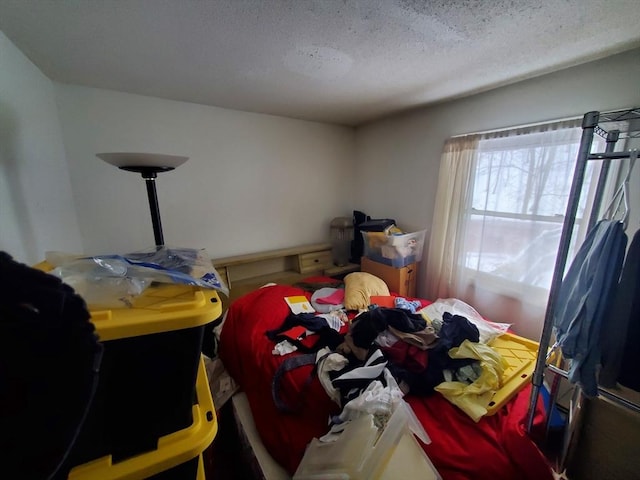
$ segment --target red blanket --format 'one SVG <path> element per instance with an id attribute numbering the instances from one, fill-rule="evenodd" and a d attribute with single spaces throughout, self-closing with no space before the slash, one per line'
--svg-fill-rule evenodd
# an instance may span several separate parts
<path id="1" fill-rule="evenodd" d="M 276 409 L 271 392 L 273 375 L 285 357 L 272 355 L 274 343 L 266 337 L 265 332 L 280 327 L 290 311 L 283 297 L 305 294 L 302 290 L 288 286 L 277 285 L 256 290 L 235 301 L 230 308 L 222 331 L 219 354 L 228 371 L 246 393 L 258 431 L 266 448 L 275 460 L 291 473 L 295 471 L 310 440 L 326 433 L 329 415 L 339 413 L 339 407 L 329 398 L 318 380 L 307 382 L 313 367 L 300 367 L 286 374 L 281 383 L 282 396 L 288 405 L 302 405 L 295 413 L 283 414 Z M 407 396 L 408 401 L 431 438 L 432 443 L 423 447 L 444 480 L 455 479 L 552 479 L 551 472 L 544 457 L 526 433 L 525 427 L 530 388 L 526 388 L 496 414 L 475 423 L 463 412 L 437 393 L 425 397 Z M 539 408 L 534 423 L 539 426 L 543 422 L 542 402 L 538 401 Z"/>

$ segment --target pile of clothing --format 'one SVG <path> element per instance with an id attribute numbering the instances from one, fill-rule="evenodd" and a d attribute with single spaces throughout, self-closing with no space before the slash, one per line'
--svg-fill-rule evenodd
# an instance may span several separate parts
<path id="1" fill-rule="evenodd" d="M 508 366 L 500 354 L 482 341 L 476 318 L 473 322 L 463 315 L 447 312 L 437 315 L 437 309 L 421 309 L 421 303 L 397 297 L 394 308 L 372 306 L 343 327 L 326 319 L 326 314 L 289 315 L 280 329 L 266 333 L 274 341 L 288 340 L 307 354 L 287 357 L 274 376 L 272 392 L 276 406 L 283 411 L 296 409 L 282 400 L 279 389 L 280 380 L 287 371 L 303 365 L 315 365 L 313 376 L 317 375 L 326 392 L 341 408 L 341 413 L 330 420 L 334 424 L 346 421 L 363 413 L 374 413 L 386 405 L 395 403 L 406 394 L 426 395 L 439 392 L 477 421 L 483 416 L 494 392 L 501 387 L 502 373 Z"/>

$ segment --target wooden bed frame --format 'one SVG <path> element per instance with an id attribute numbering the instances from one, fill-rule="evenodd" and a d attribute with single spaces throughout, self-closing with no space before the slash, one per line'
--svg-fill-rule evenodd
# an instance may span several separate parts
<path id="1" fill-rule="evenodd" d="M 318 243 L 222 258 L 212 260 L 213 265 L 231 290 L 226 308 L 236 299 L 268 283 L 292 284 L 314 275 L 334 276 L 359 269 L 359 265 L 350 264 L 346 267 L 336 267 L 333 263 L 330 243 Z M 270 456 L 260 439 L 246 396 L 242 391 L 231 396 L 231 410 L 242 449 L 242 456 L 256 480 L 290 480 L 291 476 Z"/>
<path id="2" fill-rule="evenodd" d="M 314 275 L 320 275 L 332 277 L 359 270 L 359 264 L 349 264 L 345 266 L 334 266 L 330 243 L 318 243 L 222 258 L 212 260 L 213 265 L 225 281 L 230 290 L 230 302 L 251 291 L 267 283 L 292 284 Z"/>
<path id="3" fill-rule="evenodd" d="M 231 257 L 213 259 L 213 264 L 218 272 L 227 283 L 230 289 L 230 295 L 227 307 L 236 299 L 271 282 L 281 284 L 290 285 L 313 276 L 340 277 L 347 273 L 359 270 L 361 265 L 352 264 L 342 267 L 333 266 L 330 243 L 320 243 Z M 243 464 L 250 469 L 253 478 L 260 480 L 290 480 L 291 478 L 287 471 L 276 462 L 267 451 L 258 433 L 246 395 L 242 391 L 233 395 L 225 411 L 232 416 L 242 448 Z"/>
<path id="4" fill-rule="evenodd" d="M 232 398 L 232 409 L 236 427 L 242 448 L 242 454 L 254 476 L 255 480 L 290 480 L 291 478 L 287 471 L 276 462 L 267 451 L 261 440 L 253 418 L 253 416 L 245 392 L 238 392 Z"/>
<path id="5" fill-rule="evenodd" d="M 293 284 L 311 276 L 318 275 L 329 277 L 340 277 L 346 274 L 360 269 L 360 265 L 351 263 L 344 266 L 334 266 L 330 243 L 317 243 L 299 246 L 228 257 L 213 259 L 212 263 L 229 288 L 230 293 L 226 308 L 236 299 L 268 283 Z M 290 480 L 291 476 L 270 456 L 260 439 L 246 396 L 242 391 L 231 396 L 232 412 L 245 457 L 255 478 L 261 480 Z"/>

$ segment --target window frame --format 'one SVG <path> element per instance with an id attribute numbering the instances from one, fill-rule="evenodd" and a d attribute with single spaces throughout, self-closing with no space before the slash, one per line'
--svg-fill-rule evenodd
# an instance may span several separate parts
<path id="1" fill-rule="evenodd" d="M 548 296 L 550 285 L 544 286 L 528 283 L 480 269 L 479 259 L 476 268 L 469 266 L 468 258 L 470 251 L 467 247 L 466 237 L 460 248 L 458 257 L 459 267 L 464 270 L 467 282 L 473 285 L 482 285 L 482 288 L 500 294 L 521 297 L 525 294 L 536 302 L 545 302 Z M 518 145 L 517 136 L 513 138 L 513 149 L 497 148 L 491 151 L 482 149 L 480 143 L 491 139 L 481 139 L 473 164 L 469 189 L 469 201 L 464 209 L 462 224 L 467 238 L 472 216 L 494 219 L 503 219 L 530 222 L 542 222 L 558 225 L 560 231 L 565 220 L 568 197 L 567 191 L 563 212 L 550 215 L 545 215 L 526 213 L 518 213 L 474 207 L 475 186 L 478 179 L 478 161 L 481 154 L 488 152 L 495 153 L 529 148 L 526 143 Z M 581 203 L 585 202 L 581 215 L 576 215 L 573 232 L 571 238 L 570 259 L 577 250 L 577 243 L 581 243 L 584 238 L 592 207 L 595 188 L 600 172 L 600 164 L 595 165 L 592 161 L 588 167 L 592 170 L 588 173 L 589 179 L 582 184 L 587 188 L 581 192 Z M 580 144 L 579 140 L 570 142 L 550 141 L 543 146 L 550 147 L 561 145 L 569 145 L 576 154 L 573 159 L 571 171 L 571 180 L 575 169 L 577 158 L 577 151 Z M 595 138 L 592 148 L 597 151 L 604 147 L 604 140 L 599 141 Z M 608 183 L 618 175 L 609 173 Z M 554 266 L 558 254 L 556 247 L 553 263 Z M 581 127 L 573 127 L 576 132 L 581 131 Z M 529 247 L 525 246 L 518 254 L 522 253 Z M 553 266 L 549 273 L 553 274 Z M 480 259 L 483 253 L 478 253 Z"/>

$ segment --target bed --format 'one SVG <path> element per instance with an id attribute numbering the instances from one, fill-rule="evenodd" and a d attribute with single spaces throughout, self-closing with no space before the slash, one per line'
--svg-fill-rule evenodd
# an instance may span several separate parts
<path id="1" fill-rule="evenodd" d="M 295 472 L 310 441 L 327 433 L 327 418 L 340 413 L 340 407 L 328 396 L 318 378 L 312 374 L 313 366 L 308 365 L 293 369 L 283 376 L 280 383 L 283 401 L 291 408 L 286 413 L 277 408 L 272 396 L 272 384 L 274 375 L 286 358 L 302 355 L 299 351 L 278 357 L 272 353 L 275 343 L 267 337 L 266 332 L 279 328 L 291 312 L 283 298 L 303 295 L 311 299 L 312 289 L 286 285 L 270 285 L 251 292 L 236 300 L 229 308 L 220 335 L 219 356 L 230 374 L 235 380 L 246 397 L 260 442 L 275 462 L 291 475 Z M 433 441 L 428 445 L 420 444 L 443 479 L 540 479 L 553 478 L 547 461 L 531 438 L 542 426 L 544 420 L 543 401 L 539 402 L 531 434 L 527 434 L 525 425 L 529 403 L 530 389 L 527 385 L 489 416 L 485 416 L 476 422 L 438 392 L 426 395 L 409 394 L 404 397 Z M 308 287 L 314 283 L 335 281 L 327 278 L 315 278 L 304 284 Z M 419 300 L 421 307 L 430 304 L 425 300 Z"/>

